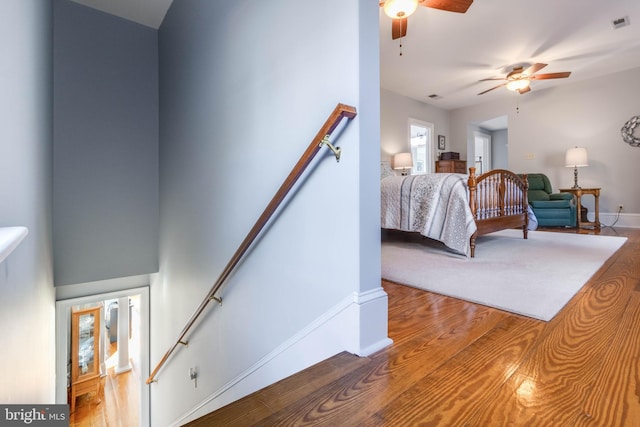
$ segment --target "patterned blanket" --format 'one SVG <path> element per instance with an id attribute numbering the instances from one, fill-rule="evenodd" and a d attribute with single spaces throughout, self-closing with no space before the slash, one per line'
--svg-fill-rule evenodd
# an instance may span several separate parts
<path id="1" fill-rule="evenodd" d="M 391 176 L 381 180 L 381 224 L 382 228 L 416 232 L 435 240 L 443 242 L 447 247 L 466 255 L 470 256 L 470 237 L 476 230 L 476 225 L 469 206 L 466 175 L 442 173 L 406 176 Z"/>

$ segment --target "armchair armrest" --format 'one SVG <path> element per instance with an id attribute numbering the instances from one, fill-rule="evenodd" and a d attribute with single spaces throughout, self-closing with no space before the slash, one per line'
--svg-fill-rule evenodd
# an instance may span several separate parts
<path id="1" fill-rule="evenodd" d="M 571 200 L 573 199 L 573 195 L 570 193 L 554 193 L 549 195 L 551 201 L 552 200 Z"/>

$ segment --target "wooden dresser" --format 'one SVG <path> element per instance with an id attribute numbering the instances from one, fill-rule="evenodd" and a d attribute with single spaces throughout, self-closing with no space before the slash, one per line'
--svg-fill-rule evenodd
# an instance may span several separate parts
<path id="1" fill-rule="evenodd" d="M 437 160 L 436 163 L 436 168 L 435 173 L 456 173 L 467 174 L 466 166 L 467 164 L 466 160 Z"/>

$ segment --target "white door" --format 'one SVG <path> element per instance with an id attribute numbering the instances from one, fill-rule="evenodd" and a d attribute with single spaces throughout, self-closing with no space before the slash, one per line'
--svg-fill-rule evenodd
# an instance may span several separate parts
<path id="1" fill-rule="evenodd" d="M 491 156 L 491 136 L 488 134 L 476 131 L 474 132 L 475 148 L 475 160 L 476 174 L 484 173 L 492 169 Z"/>

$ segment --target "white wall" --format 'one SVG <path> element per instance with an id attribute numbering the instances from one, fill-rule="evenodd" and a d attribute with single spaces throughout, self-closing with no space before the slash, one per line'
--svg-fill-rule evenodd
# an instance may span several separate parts
<path id="1" fill-rule="evenodd" d="M 579 168 L 579 184 L 583 187 L 601 187 L 600 207 L 601 219 L 606 225 L 612 223 L 618 203 L 624 204 L 625 211 L 617 225 L 640 226 L 640 193 L 637 189 L 638 174 L 637 166 L 640 161 L 640 149 L 632 147 L 622 141 L 620 131 L 625 122 L 633 116 L 640 114 L 637 101 L 640 97 L 640 67 L 600 78 L 577 82 L 560 87 L 534 90 L 517 98 L 518 112 L 513 98 L 451 111 L 451 134 L 454 141 L 467 141 L 468 123 L 481 121 L 501 115 L 508 114 L 509 168 L 519 173 L 542 172 L 548 175 L 555 189 L 573 185 L 573 169 L 564 167 L 564 151 L 573 146 L 582 146 L 588 148 L 590 167 Z M 593 214 L 593 198 L 584 196 L 585 204 Z M 533 154 L 533 159 L 527 160 L 527 154 Z"/>
<path id="2" fill-rule="evenodd" d="M 409 141 L 408 118 L 434 123 L 434 135 L 444 135 L 446 139 L 446 151 L 457 151 L 463 153 L 467 150 L 461 150 L 452 143 L 449 130 L 449 112 L 422 102 L 394 93 L 384 89 L 380 90 L 381 98 L 380 121 L 381 126 L 380 135 L 381 160 L 390 160 L 396 153 L 410 151 Z"/>
<path id="3" fill-rule="evenodd" d="M 0 4 L 0 90 L 0 100 L 0 226 L 27 226 L 30 234 L 0 266 L 0 323 L 3 327 L 3 347 L 0 353 L 0 400 L 3 404 L 22 403 L 36 404 L 53 403 L 55 390 L 54 313 L 55 305 L 52 272 L 51 227 L 51 197 L 52 155 L 51 144 L 52 122 L 51 97 L 52 93 L 51 76 L 52 47 L 51 42 L 51 3 L 39 0 L 2 0 Z"/>
<path id="4" fill-rule="evenodd" d="M 294 0 L 267 3 L 242 0 L 220 7 L 211 2 L 173 2 L 159 33 L 160 83 L 160 272 L 151 287 L 152 343 L 152 364 L 164 354 L 307 146 L 338 102 L 358 107 L 358 117 L 335 134 L 333 140 L 344 149 L 339 164 L 324 148 L 301 185 L 234 273 L 220 295 L 224 301 L 221 307 L 213 304 L 189 338 L 189 347 L 179 349 L 152 384 L 152 425 L 183 422 L 343 350 L 365 353 L 389 343 L 386 335 L 387 301 L 380 285 L 378 174 L 379 161 L 378 36 L 378 5 L 367 0 L 356 2 L 332 1 L 306 5 L 303 14 Z M 187 376 L 190 366 L 199 371 L 197 389 Z"/>

